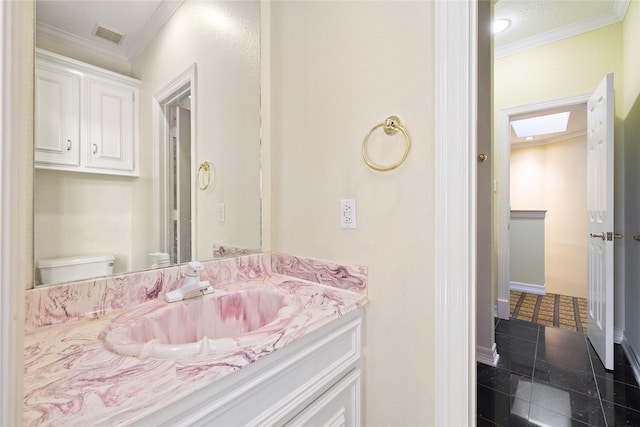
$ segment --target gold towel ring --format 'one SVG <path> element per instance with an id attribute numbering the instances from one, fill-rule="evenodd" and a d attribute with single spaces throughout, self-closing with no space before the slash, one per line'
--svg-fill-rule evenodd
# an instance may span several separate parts
<path id="1" fill-rule="evenodd" d="M 207 160 L 200 165 L 198 170 L 196 179 L 199 190 L 205 190 L 210 187 L 211 181 L 211 171 L 213 167 Z M 203 170 L 207 175 L 201 174 L 201 173 Z M 203 175 L 206 177 L 203 181 L 202 177 Z"/>
<path id="2" fill-rule="evenodd" d="M 367 166 L 374 170 L 384 172 L 393 170 L 402 165 L 408 156 L 410 148 L 410 139 L 400 120 L 397 116 L 389 116 L 384 122 L 374 126 L 365 138 L 362 145 L 362 157 Z M 392 136 L 400 132 L 402 133 L 405 139 L 406 147 L 403 155 L 399 162 L 390 166 L 378 166 L 371 162 L 367 154 L 367 146 L 368 140 L 372 133 L 381 126 L 386 134 Z"/>

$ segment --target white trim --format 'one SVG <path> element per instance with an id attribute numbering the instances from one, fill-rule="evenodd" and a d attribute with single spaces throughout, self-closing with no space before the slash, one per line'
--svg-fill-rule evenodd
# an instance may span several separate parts
<path id="1" fill-rule="evenodd" d="M 513 218 L 518 218 L 539 219 L 545 219 L 547 210 L 511 210 L 510 217 Z"/>
<path id="2" fill-rule="evenodd" d="M 518 282 L 510 281 L 510 291 L 516 291 L 530 293 L 540 295 L 546 295 L 546 284 L 541 285 L 533 284 Z"/>
<path id="3" fill-rule="evenodd" d="M 617 1 L 613 9 L 605 13 L 576 22 L 545 32 L 529 37 L 495 48 L 494 53 L 495 60 L 497 59 L 555 42 L 622 21 L 629 4 L 629 0 Z"/>
<path id="4" fill-rule="evenodd" d="M 191 111 L 191 170 L 196 172 L 197 156 L 197 67 L 194 63 L 169 83 L 155 95 L 152 101 L 152 139 L 153 143 L 152 161 L 154 170 L 153 179 L 154 192 L 153 199 L 158 214 L 154 216 L 159 234 L 159 245 L 162 251 L 168 252 L 169 244 L 167 240 L 168 232 L 168 220 L 166 216 L 169 204 L 167 178 L 165 173 L 168 153 L 165 141 L 169 131 L 167 122 L 164 113 L 164 106 L 172 101 L 179 92 L 184 94 L 184 88 L 189 87 L 191 99 L 190 107 Z M 192 193 L 191 202 L 191 209 L 192 215 L 196 212 L 197 200 L 195 173 L 191 173 L 191 182 Z M 200 259 L 194 252 L 197 247 L 197 234 L 196 221 L 192 218 L 191 224 L 192 246 L 192 259 Z"/>
<path id="5" fill-rule="evenodd" d="M 497 317 L 501 319 L 506 319 L 507 321 L 510 317 L 510 300 L 508 299 L 499 298 L 498 300 L 497 313 Z"/>
<path id="6" fill-rule="evenodd" d="M 271 53 L 271 40 L 270 36 L 271 26 L 271 0 L 263 0 L 261 3 L 261 36 L 260 41 L 261 45 L 260 49 L 261 73 L 261 95 L 260 99 L 261 119 L 260 133 L 261 167 L 261 247 L 262 251 L 270 251 L 272 243 L 271 210 L 271 115 L 270 111 L 271 99 L 271 65 L 270 61 Z"/>
<path id="7" fill-rule="evenodd" d="M 620 329 L 614 328 L 614 343 L 618 344 L 622 344 L 624 340 L 624 331 Z"/>
<path id="8" fill-rule="evenodd" d="M 2 202 L 0 209 L 0 426 L 22 426 L 23 401 L 24 301 L 25 287 L 33 284 L 32 246 L 33 126 L 33 41 L 34 2 L 5 1 L 0 3 L 0 52 L 3 59 L 0 72 L 0 198 Z"/>
<path id="9" fill-rule="evenodd" d="M 113 62 L 117 62 L 120 67 L 125 67 L 128 71 L 131 67 L 127 57 L 120 49 L 102 44 L 102 43 L 87 39 L 41 22 L 36 25 L 36 33 L 38 38 L 46 38 L 68 46 L 70 46 L 109 58 Z"/>
<path id="10" fill-rule="evenodd" d="M 482 363 L 486 365 L 496 367 L 498 363 L 500 357 L 497 351 L 497 347 L 494 342 L 491 348 L 487 348 L 479 346 L 476 347 L 476 358 L 477 362 Z"/>
<path id="11" fill-rule="evenodd" d="M 452 2 L 434 1 L 435 51 L 435 299 L 435 363 L 435 378 L 434 425 L 474 425 L 476 418 L 475 396 L 476 392 L 475 335 L 476 311 L 475 303 L 476 271 L 475 257 L 476 249 L 476 156 L 477 147 L 476 128 L 477 83 L 477 2 Z"/>
<path id="12" fill-rule="evenodd" d="M 620 21 L 623 21 L 624 19 L 630 3 L 630 0 L 615 0 L 613 10 L 614 14 L 618 17 Z"/>
<path id="13" fill-rule="evenodd" d="M 510 196 L 510 157 L 511 146 L 510 141 L 511 137 L 510 120 L 511 116 L 540 111 L 554 108 L 584 104 L 588 101 L 591 93 L 583 93 L 578 95 L 542 101 L 504 109 L 498 111 L 498 127 L 496 131 L 498 138 L 498 178 L 499 186 L 497 195 L 498 199 L 497 223 L 498 261 L 498 309 L 499 319 L 509 319 L 510 259 L 509 226 L 511 217 Z"/>
<path id="14" fill-rule="evenodd" d="M 623 338 L 621 344 L 625 354 L 633 370 L 636 381 L 640 384 L 640 356 L 636 350 L 633 347 L 631 343 L 623 333 Z"/>
<path id="15" fill-rule="evenodd" d="M 133 63 L 138 56 L 157 35 L 161 29 L 169 20 L 182 4 L 184 0 L 178 0 L 176 1 L 163 1 L 158 8 L 147 22 L 143 28 L 138 34 L 136 38 L 127 49 L 126 56 L 129 62 Z"/>

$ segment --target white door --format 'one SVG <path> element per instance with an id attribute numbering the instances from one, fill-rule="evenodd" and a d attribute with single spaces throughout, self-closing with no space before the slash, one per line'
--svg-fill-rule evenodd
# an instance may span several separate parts
<path id="1" fill-rule="evenodd" d="M 614 172 L 614 110 L 613 73 L 606 75 L 594 93 L 589 99 L 587 107 L 587 134 L 588 138 L 587 185 L 588 226 L 590 235 L 588 241 L 588 337 L 606 369 L 613 369 L 613 292 L 614 264 L 613 255 L 614 200 L 613 186 Z"/>

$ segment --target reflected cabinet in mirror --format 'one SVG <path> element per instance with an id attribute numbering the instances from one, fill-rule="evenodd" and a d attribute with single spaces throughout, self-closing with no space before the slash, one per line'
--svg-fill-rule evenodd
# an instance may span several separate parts
<path id="1" fill-rule="evenodd" d="M 59 283 L 104 275 L 125 273 L 194 260 L 211 260 L 217 247 L 260 249 L 260 1 L 163 0 L 123 1 L 36 0 L 36 16 L 34 242 L 36 285 Z"/>

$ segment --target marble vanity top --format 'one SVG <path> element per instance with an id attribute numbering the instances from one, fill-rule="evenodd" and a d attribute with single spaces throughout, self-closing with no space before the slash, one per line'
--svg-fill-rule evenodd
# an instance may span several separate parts
<path id="1" fill-rule="evenodd" d="M 156 300 L 167 292 L 180 287 L 183 279 L 180 266 L 170 268 L 31 290 L 27 293 L 25 343 L 24 404 L 24 426 L 95 425 L 119 425 L 133 422 L 194 392 L 201 389 L 361 306 L 367 302 L 367 273 L 364 267 L 347 266 L 286 255 L 262 253 L 235 258 L 206 262 L 202 278 L 210 281 L 213 287 L 224 292 L 261 286 L 273 287 L 294 299 L 303 310 L 284 326 L 277 324 L 260 341 L 219 352 L 172 360 L 123 356 L 106 349 L 98 335 L 117 317 L 146 303 L 157 304 Z"/>

